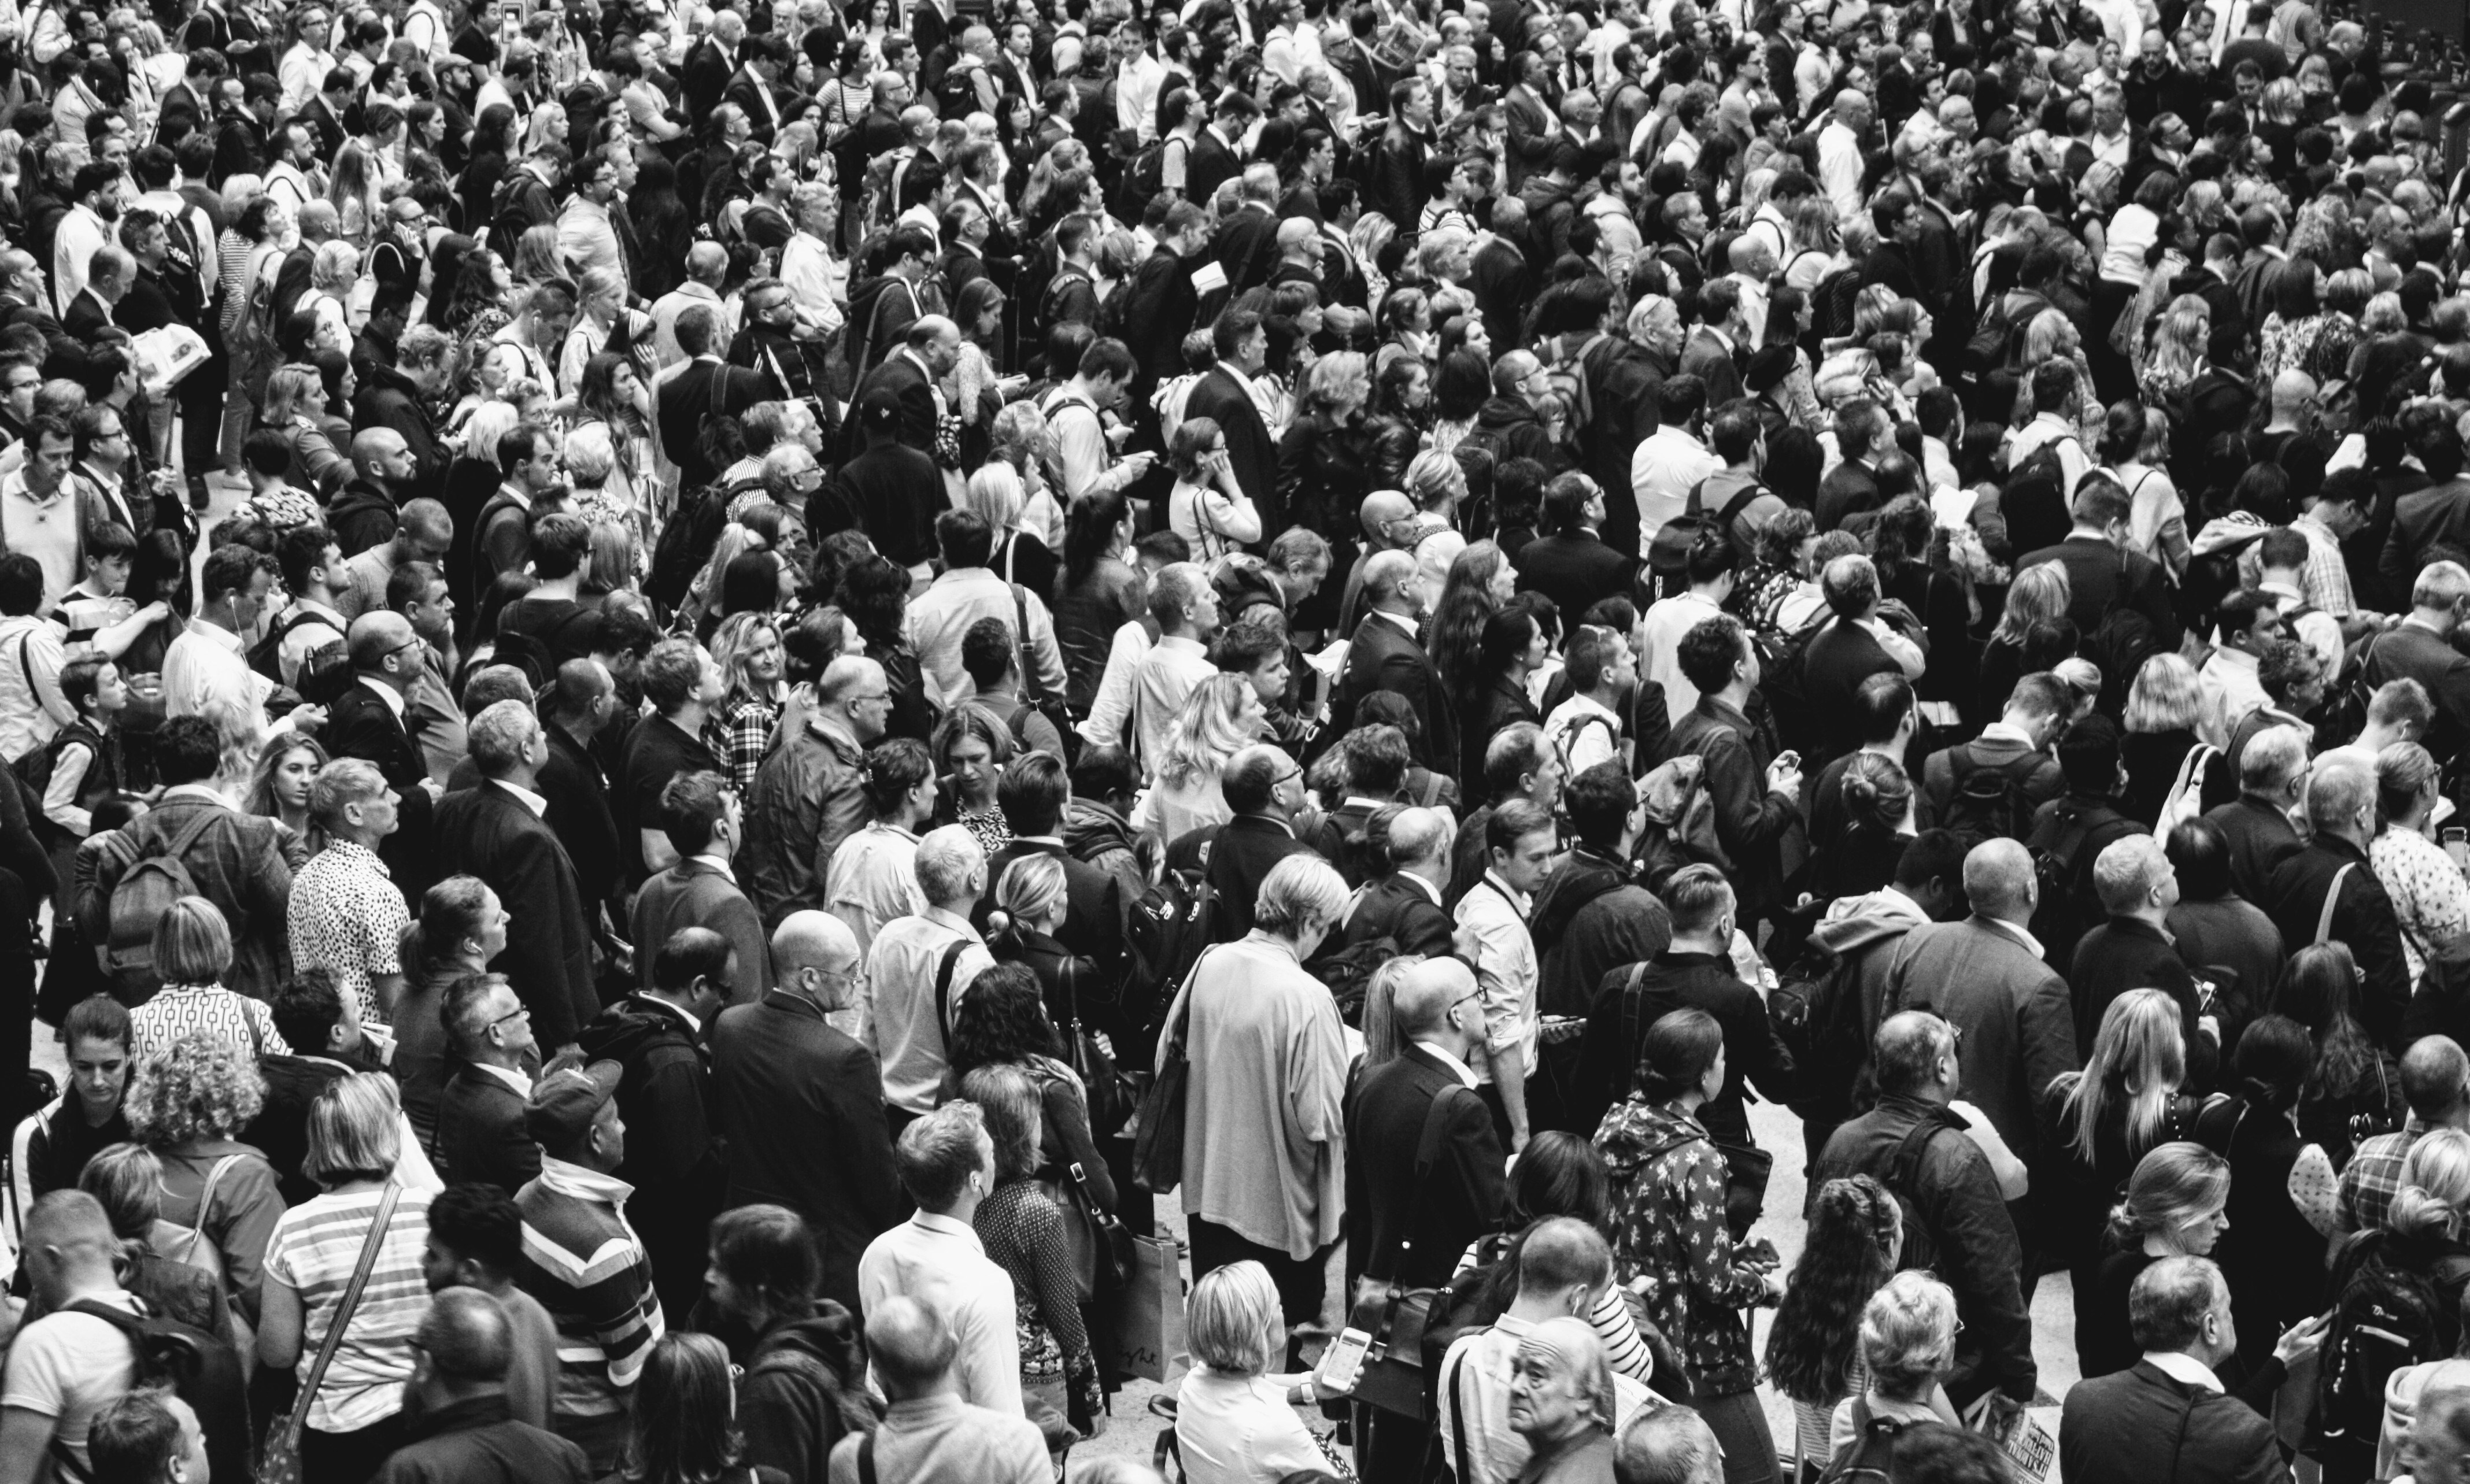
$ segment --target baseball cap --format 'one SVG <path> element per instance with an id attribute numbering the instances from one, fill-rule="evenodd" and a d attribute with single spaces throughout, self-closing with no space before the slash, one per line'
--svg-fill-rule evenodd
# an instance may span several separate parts
<path id="1" fill-rule="evenodd" d="M 900 425 L 901 411 L 897 394 L 886 388 L 878 387 L 865 395 L 859 409 L 862 427 L 890 431 L 897 430 Z"/>
<path id="2" fill-rule="evenodd" d="M 614 1096 L 623 1072 L 619 1062 L 604 1060 L 578 1067 L 571 1066 L 546 1074 L 535 1083 L 524 1109 L 526 1134 L 546 1148 L 560 1149 L 574 1146 L 590 1132 L 600 1109 Z"/>

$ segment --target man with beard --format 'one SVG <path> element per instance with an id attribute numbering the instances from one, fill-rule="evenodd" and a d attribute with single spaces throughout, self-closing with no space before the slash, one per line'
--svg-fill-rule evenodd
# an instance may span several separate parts
<path id="1" fill-rule="evenodd" d="M 87 285 L 92 258 L 111 241 L 122 207 L 127 181 L 126 173 L 118 167 L 96 162 L 80 167 L 71 181 L 71 206 L 58 224 L 55 240 L 52 282 L 56 309 L 65 322 L 69 307 Z"/>
<path id="2" fill-rule="evenodd" d="M 790 289 L 779 278 L 765 277 L 751 282 L 744 290 L 745 321 L 741 333 L 731 342 L 729 363 L 767 374 L 781 398 L 803 402 L 812 409 L 827 437 L 836 434 L 840 413 L 832 399 L 825 372 L 823 333 L 801 321 Z"/>
<path id="3" fill-rule="evenodd" d="M 454 360 L 453 339 L 439 328 L 423 324 L 402 331 L 391 364 L 380 360 L 359 369 L 360 383 L 353 402 L 354 423 L 362 434 L 381 429 L 395 434 L 409 452 L 413 468 L 407 483 L 387 490 L 396 502 L 439 492 L 450 454 L 439 438 L 428 407 L 431 401 L 443 394 L 452 379 Z"/>
<path id="4" fill-rule="evenodd" d="M 345 556 L 354 558 L 395 540 L 399 510 L 417 475 L 417 465 L 403 435 L 386 427 L 373 427 L 359 432 L 352 441 L 352 476 L 330 505 L 326 522 Z M 362 590 L 372 593 L 383 589 L 384 573 Z M 444 556 L 443 545 L 436 553 L 415 552 L 413 557 Z"/>

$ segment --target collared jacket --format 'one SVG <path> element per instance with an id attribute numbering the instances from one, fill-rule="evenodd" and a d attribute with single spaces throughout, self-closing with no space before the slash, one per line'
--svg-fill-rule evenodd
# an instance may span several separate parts
<path id="1" fill-rule="evenodd" d="M 2081 1069 L 2080 1053 L 2067 984 L 2012 927 L 1974 915 L 1957 922 L 1918 924 L 1897 950 L 1889 950 L 1877 1017 L 1883 1019 L 1887 1003 L 1900 1009 L 1928 1009 L 1957 1029 L 1962 1098 L 1981 1111 L 2010 1148 L 2030 1164 L 2040 1143 L 2039 1102 L 2052 1078 Z"/>
<path id="2" fill-rule="evenodd" d="M 405 1441 L 373 1475 L 373 1484 L 584 1484 L 591 1478 L 585 1454 L 576 1444 L 545 1429 L 513 1420 L 503 1392 L 460 1401 L 426 1414 L 408 1414 Z"/>
<path id="3" fill-rule="evenodd" d="M 861 783 L 865 754 L 851 738 L 811 727 L 763 760 L 747 801 L 747 834 L 743 850 L 744 887 L 768 928 L 775 928 L 794 910 L 827 910 L 825 864 L 840 842 L 865 825 L 870 817 Z"/>
<path id="4" fill-rule="evenodd" d="M 2397 916 L 2364 850 L 2346 839 L 2319 830 L 2306 848 L 2283 860 L 2274 870 L 2260 902 L 2272 916 L 2286 945 L 2295 950 L 2319 941 L 2318 927 L 2338 876 L 2339 893 L 2324 939 L 2347 944 L 2363 976 L 2359 1018 L 2378 1045 L 2398 1052 L 2402 1018 L 2412 1000 L 2412 985 Z"/>
<path id="5" fill-rule="evenodd" d="M 1531 908 L 1530 930 L 1540 957 L 1538 1009 L 1545 1014 L 1575 1017 L 1586 1014 L 1604 974 L 1615 967 L 1655 957 L 1670 945 L 1670 916 L 1661 900 L 1632 880 L 1627 863 L 1615 861 L 1580 845 L 1538 890 Z"/>
<path id="6" fill-rule="evenodd" d="M 1801 819 L 1799 803 L 1791 795 L 1767 788 L 1765 774 L 1776 754 L 1772 740 L 1738 709 L 1715 696 L 1701 695 L 1693 708 L 1676 722 L 1656 761 L 1661 762 L 1690 754 L 1703 758 L 1705 782 L 1713 802 L 1715 834 L 1727 866 L 1739 899 L 1738 914 L 1743 922 L 1754 922 L 1783 902 L 1782 843 Z"/>
<path id="7" fill-rule="evenodd" d="M 1615 1266 L 1622 1281 L 1638 1281 L 1649 1313 L 1663 1333 L 1682 1349 L 1693 1387 L 1702 1394 L 1722 1395 L 1750 1391 L 1758 1379 L 1747 1310 L 1766 1296 L 1764 1274 L 1737 1261 L 1726 1220 L 1727 1164 L 1696 1119 L 1674 1104 L 1656 1104 L 1634 1093 L 1607 1115 L 1593 1140 L 1612 1177 Z"/>
<path id="8" fill-rule="evenodd" d="M 1615 968 L 1603 976 L 1588 1013 L 1572 1112 L 1579 1128 L 1591 1127 L 1631 1093 L 1646 1032 L 1661 1016 L 1682 1009 L 1702 1009 L 1715 1018 L 1724 1033 L 1726 1079 L 1717 1096 L 1698 1110 L 1696 1120 L 1714 1142 L 1728 1148 L 1753 1148 L 1746 1109 L 1746 1082 L 1755 1079 L 1759 1093 L 1773 1102 L 1796 1101 L 1798 1076 L 1792 1054 L 1777 1038 L 1758 991 L 1737 978 L 1730 959 L 1716 955 L 1665 951 L 1646 962 L 1633 984 L 1630 968 Z"/>
<path id="9" fill-rule="evenodd" d="M 1410 1044 L 1394 1058 L 1365 1075 L 1347 1100 L 1345 1110 L 1349 1278 L 1365 1273 L 1418 1287 L 1447 1284 L 1468 1243 L 1497 1229 L 1507 1210 L 1504 1154 L 1486 1106 L 1454 1069 L 1421 1045 Z M 1440 1126 L 1429 1165 L 1423 1150 L 1424 1134 L 1437 1105 Z"/>

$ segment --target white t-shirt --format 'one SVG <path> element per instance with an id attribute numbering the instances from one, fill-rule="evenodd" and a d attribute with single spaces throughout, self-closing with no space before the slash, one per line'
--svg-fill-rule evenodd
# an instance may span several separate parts
<path id="1" fill-rule="evenodd" d="M 82 1471 L 87 1465 L 86 1436 L 91 1420 L 101 1409 L 129 1391 L 135 1378 L 135 1355 L 129 1340 L 108 1321 L 80 1312 L 64 1311 L 45 1315 L 21 1330 L 9 1349 L 4 1380 L 0 1380 L 0 1407 L 18 1408 L 55 1420 L 55 1438 Z M 97 1295 L 102 1301 L 135 1311 L 128 1294 Z"/>

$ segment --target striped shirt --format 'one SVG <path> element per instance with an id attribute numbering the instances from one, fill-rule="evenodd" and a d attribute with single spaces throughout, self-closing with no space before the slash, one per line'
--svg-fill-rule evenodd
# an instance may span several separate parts
<path id="1" fill-rule="evenodd" d="M 203 1032 L 227 1041 L 253 1055 L 291 1055 L 291 1049 L 276 1030 L 266 1004 L 217 985 L 169 985 L 130 1013 L 132 1061 L 141 1064 L 186 1034 Z"/>
<path id="2" fill-rule="evenodd" d="M 608 1175 L 544 1155 L 541 1173 L 515 1196 L 522 1217 L 523 1268 L 516 1281 L 548 1310 L 557 1325 L 560 1370 L 553 1412 L 571 1418 L 620 1415 L 649 1354 L 665 1332 L 646 1250 L 626 1220 L 622 1209 L 634 1188 Z"/>
<path id="3" fill-rule="evenodd" d="M 336 1434 L 363 1428 L 399 1413 L 413 1363 L 409 1342 L 429 1309 L 430 1296 L 422 1269 L 431 1192 L 407 1189 L 401 1192 L 365 1289 L 306 1415 L 308 1427 Z M 304 1319 L 297 1374 L 304 1381 L 334 1321 L 370 1230 L 383 1192 L 368 1190 L 319 1195 L 283 1214 L 269 1241 L 265 1274 L 298 1292 Z"/>

